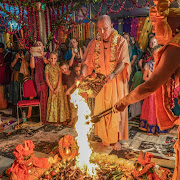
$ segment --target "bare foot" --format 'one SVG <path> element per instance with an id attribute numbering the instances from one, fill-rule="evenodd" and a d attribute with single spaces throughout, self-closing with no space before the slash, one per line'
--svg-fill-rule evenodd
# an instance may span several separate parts
<path id="1" fill-rule="evenodd" d="M 116 142 L 118 143 L 115 143 L 114 147 L 112 148 L 117 151 L 121 150 L 121 146 L 120 142 Z"/>
<path id="2" fill-rule="evenodd" d="M 67 125 L 67 122 L 65 120 L 62 124 L 63 126 Z"/>
<path id="3" fill-rule="evenodd" d="M 102 147 L 109 146 L 109 144 L 104 142 L 101 142 L 99 146 Z"/>
<path id="4" fill-rule="evenodd" d="M 72 126 L 74 122 L 74 121 L 71 120 L 68 124 L 68 126 Z"/>

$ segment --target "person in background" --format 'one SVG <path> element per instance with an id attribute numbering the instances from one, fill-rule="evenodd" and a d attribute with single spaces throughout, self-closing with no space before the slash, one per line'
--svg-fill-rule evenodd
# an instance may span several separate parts
<path id="1" fill-rule="evenodd" d="M 81 74 L 81 63 L 79 63 L 74 66 L 75 78 L 75 82 L 70 88 L 66 90 L 66 95 L 68 95 L 72 94 L 72 92 L 76 87 L 76 83 L 79 78 Z"/>
<path id="2" fill-rule="evenodd" d="M 7 90 L 6 86 L 10 83 L 11 73 L 10 64 L 12 53 L 9 52 L 5 50 L 4 45 L 1 41 L 0 44 L 0 109 L 6 109 L 8 104 L 7 103 L 7 94 L 6 90 Z"/>
<path id="3" fill-rule="evenodd" d="M 138 61 L 138 66 L 143 73 L 144 71 L 144 67 L 147 62 L 149 62 L 152 58 L 152 49 L 156 46 L 158 45 L 157 40 L 155 36 L 151 36 L 153 37 L 150 37 L 147 48 L 146 49 L 142 55 L 141 59 Z"/>
<path id="4" fill-rule="evenodd" d="M 28 76 L 30 75 L 29 68 L 28 70 L 29 64 L 30 63 L 26 61 L 23 50 L 19 49 L 20 50 L 16 51 L 17 49 L 16 44 L 17 46 L 19 45 L 15 43 L 13 46 L 15 47 L 15 52 L 13 52 L 13 56 L 14 58 L 11 63 L 12 73 L 11 79 L 10 92 L 10 102 L 12 102 L 13 106 L 13 116 L 17 117 L 16 116 L 16 105 L 20 99 L 20 82 L 23 83 L 23 79 Z"/>
<path id="5" fill-rule="evenodd" d="M 70 95 L 72 92 L 71 93 L 71 88 L 75 83 L 75 81 L 76 75 L 74 71 L 69 69 L 69 65 L 67 61 L 63 61 L 60 63 L 60 67 L 63 74 L 62 77 L 63 84 L 65 89 L 68 100 L 68 101 L 70 112 L 71 119 L 69 123 L 68 124 L 69 126 L 73 126 L 75 122 L 75 121 L 77 118 L 77 111 L 73 104 L 70 101 Z M 72 89 L 73 91 L 73 88 Z"/>
<path id="6" fill-rule="evenodd" d="M 149 33 L 148 36 L 148 40 L 149 40 L 156 35 L 154 34 L 156 33 Z"/>
<path id="7" fill-rule="evenodd" d="M 140 44 L 136 41 L 135 37 L 131 37 L 131 41 L 133 46 L 133 51 L 135 51 L 134 55 L 135 54 L 137 53 L 137 59 L 135 63 L 136 69 L 137 71 L 138 69 L 138 68 L 137 64 L 139 60 L 142 55 L 142 50 L 139 45 Z"/>
<path id="8" fill-rule="evenodd" d="M 143 78 L 143 74 L 141 70 L 139 68 L 138 72 L 137 70 L 133 78 L 132 79 L 132 85 L 130 89 L 130 92 L 136 88 L 138 86 L 144 82 Z M 129 107 L 129 111 L 130 115 L 129 119 L 133 118 L 141 114 L 141 112 L 142 102 L 140 101 L 138 102 L 137 102 L 133 104 L 132 103 Z"/>
<path id="9" fill-rule="evenodd" d="M 89 38 L 85 40 L 84 43 L 83 48 L 82 46 L 83 53 L 83 55 L 88 45 L 91 40 L 90 38 Z"/>
<path id="10" fill-rule="evenodd" d="M 127 41 L 121 36 L 118 33 L 113 27 L 110 16 L 106 15 L 103 15 L 98 18 L 97 25 L 98 33 L 96 37 L 89 43 L 83 58 L 82 69 L 82 78 L 91 74 L 92 74 L 93 70 L 97 73 L 105 75 L 106 77 L 105 81 L 107 82 L 103 87 L 99 93 L 95 98 L 94 115 L 98 114 L 107 109 L 113 106 L 115 102 L 123 97 L 128 94 L 128 80 L 130 75 L 131 69 L 129 57 L 128 46 Z M 95 135 L 98 135 L 102 140 L 102 145 L 109 146 L 113 144 L 114 150 L 121 150 L 121 145 L 119 140 L 123 140 L 128 139 L 128 108 L 124 112 L 115 114 L 111 114 L 104 117 L 99 122 L 95 124 Z"/>
<path id="11" fill-rule="evenodd" d="M 81 63 L 83 56 L 83 54 L 81 48 L 78 47 L 78 42 L 76 38 L 72 38 L 70 41 L 70 43 L 72 47 L 72 49 L 68 50 L 66 54 L 65 55 L 64 59 L 69 61 L 69 67 L 71 67 L 76 64 L 79 63 Z"/>
<path id="12" fill-rule="evenodd" d="M 49 95 L 47 105 L 47 118 L 48 122 L 61 123 L 63 123 L 68 118 L 69 114 L 68 110 L 67 96 L 65 96 L 64 88 L 62 84 L 62 73 L 59 66 L 59 63 L 57 62 L 58 58 L 58 54 L 55 52 L 51 52 L 49 56 L 49 59 L 50 63 L 46 65 L 45 70 L 46 81 L 48 85 L 49 89 Z"/>
<path id="13" fill-rule="evenodd" d="M 155 98 L 155 94 L 152 94 L 150 95 L 144 99 L 142 106 L 141 114 L 139 122 L 139 129 L 146 131 L 148 135 L 154 135 L 154 134 L 158 135 L 161 133 L 166 133 L 167 131 L 168 130 L 160 131 L 159 127 L 157 123 L 156 110 Z M 154 47 L 151 52 L 152 52 L 152 55 L 153 59 L 146 63 L 144 67 L 143 80 L 146 81 L 149 79 L 153 72 L 155 62 L 154 59 L 158 51 L 161 47 L 161 45 L 158 45 Z"/>
<path id="14" fill-rule="evenodd" d="M 10 66 L 11 62 L 12 54 L 11 52 L 5 50 L 4 44 L 1 41 L 0 44 L 0 69 L 1 67 L 0 72 L 0 84 L 9 84 L 11 79 L 11 71 Z"/>
<path id="15" fill-rule="evenodd" d="M 64 60 L 65 55 L 68 50 L 66 43 L 61 43 L 58 47 L 56 51 L 58 54 L 58 62 L 60 62 Z"/>
<path id="16" fill-rule="evenodd" d="M 125 33 L 123 37 L 125 38 L 128 44 L 129 56 L 131 64 L 131 71 L 132 69 L 129 81 L 129 87 L 131 87 L 132 83 L 132 79 L 136 71 L 136 67 L 137 55 L 137 47 L 136 49 L 132 43 L 130 36 L 128 33 Z"/>
<path id="17" fill-rule="evenodd" d="M 35 82 L 37 90 L 38 97 L 40 98 L 41 110 L 41 114 L 42 122 L 45 123 L 47 122 L 46 116 L 47 112 L 46 110 L 47 110 L 48 91 L 48 87 L 46 83 L 45 78 L 44 71 L 45 65 L 49 63 L 48 58 L 49 58 L 49 54 L 48 52 L 44 52 L 44 46 L 42 42 L 41 41 L 37 41 L 33 46 L 40 47 L 40 51 L 39 52 L 40 56 L 34 56 L 33 53 L 34 53 L 32 49 L 30 49 L 31 58 L 30 59 L 30 66 L 32 70 L 32 76 L 36 77 L 35 78 Z M 28 119 L 31 115 L 32 114 L 28 114 Z"/>

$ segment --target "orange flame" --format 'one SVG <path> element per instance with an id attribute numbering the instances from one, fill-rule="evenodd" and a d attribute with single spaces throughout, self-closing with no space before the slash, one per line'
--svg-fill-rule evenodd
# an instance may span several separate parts
<path id="1" fill-rule="evenodd" d="M 95 168 L 98 167 L 94 164 L 89 162 L 90 157 L 92 153 L 88 140 L 88 136 L 87 136 L 90 131 L 92 127 L 92 123 L 91 123 L 87 125 L 86 122 L 89 121 L 90 121 L 90 116 L 91 112 L 84 98 L 80 95 L 79 94 L 79 89 L 77 88 L 71 96 L 71 101 L 74 105 L 74 106 L 78 108 L 77 110 L 78 120 L 76 123 L 75 127 L 78 135 L 77 135 L 76 139 L 79 147 L 79 154 L 76 160 L 76 166 L 77 166 L 84 172 L 88 175 L 92 177 L 95 177 L 96 175 Z"/>

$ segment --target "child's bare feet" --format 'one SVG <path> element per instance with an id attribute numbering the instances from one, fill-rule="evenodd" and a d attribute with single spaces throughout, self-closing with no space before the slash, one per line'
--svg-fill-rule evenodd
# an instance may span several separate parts
<path id="1" fill-rule="evenodd" d="M 66 126 L 67 124 L 67 122 L 65 121 L 61 123 L 63 124 L 61 125 Z"/>
<path id="2" fill-rule="evenodd" d="M 68 124 L 68 126 L 72 126 L 74 122 L 72 119 Z"/>
<path id="3" fill-rule="evenodd" d="M 120 142 L 119 142 L 115 143 L 115 144 L 113 149 L 117 151 L 120 151 L 121 150 L 121 146 Z"/>

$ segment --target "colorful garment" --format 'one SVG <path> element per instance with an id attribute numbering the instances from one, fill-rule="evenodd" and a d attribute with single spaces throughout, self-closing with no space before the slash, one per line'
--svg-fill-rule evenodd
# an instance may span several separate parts
<path id="1" fill-rule="evenodd" d="M 139 129 L 146 131 L 149 134 L 156 134 L 165 133 L 168 131 L 166 130 L 161 131 L 157 123 L 156 110 L 155 98 L 155 94 L 151 94 L 151 95 L 144 99 L 141 111 L 141 114 L 139 122 Z M 150 76 L 152 73 L 153 69 L 154 61 L 150 61 L 145 65 L 144 69 L 149 71 L 148 75 Z"/>
<path id="2" fill-rule="evenodd" d="M 136 65 L 137 61 L 136 63 L 137 59 L 134 63 L 134 64 L 131 65 L 131 73 L 129 81 L 129 87 L 131 87 L 132 83 L 132 79 L 134 75 L 135 74 L 137 69 Z M 128 48 L 129 52 L 130 62 L 133 60 L 133 56 L 137 55 L 137 50 L 134 46 L 133 48 L 133 45 L 130 45 Z"/>
<path id="3" fill-rule="evenodd" d="M 62 81 L 63 85 L 66 85 L 68 90 L 75 82 L 76 75 L 74 71 L 71 71 L 69 75 L 63 74 L 62 75 Z"/>
<path id="4" fill-rule="evenodd" d="M 7 99 L 5 95 L 5 90 L 4 86 L 0 85 L 0 109 L 6 109 L 7 107 Z"/>
<path id="5" fill-rule="evenodd" d="M 0 53 L 0 84 L 3 85 L 1 84 L 6 84 L 10 83 L 11 75 L 10 63 L 11 61 L 11 53 L 9 52 L 2 52 L 4 53 Z"/>
<path id="6" fill-rule="evenodd" d="M 130 117 L 132 118 L 137 116 L 141 114 L 142 102 L 140 101 L 135 103 L 134 103 L 129 106 L 129 112 L 131 116 Z M 143 77 L 143 75 L 141 71 L 137 71 L 132 79 L 133 84 L 134 82 L 132 89 L 133 90 L 138 86 L 144 82 Z"/>
<path id="7" fill-rule="evenodd" d="M 151 55 L 151 51 L 148 47 L 144 53 L 143 53 L 141 58 L 142 60 L 142 66 L 144 67 L 146 63 L 150 61 L 151 59 L 152 61 Z"/>
<path id="8" fill-rule="evenodd" d="M 70 60 L 72 56 L 72 49 L 71 49 L 67 51 L 64 57 L 64 59 L 70 61 Z M 73 66 L 77 64 L 77 63 L 81 63 L 81 59 L 77 59 L 75 55 L 74 59 L 72 67 Z M 80 51 L 79 48 L 78 51 Z"/>
<path id="9" fill-rule="evenodd" d="M 108 42 L 104 42 L 100 40 L 98 36 L 96 37 L 89 43 L 84 55 L 84 64 L 86 64 L 88 68 L 86 74 L 87 75 L 91 74 L 94 69 L 96 73 L 104 74 L 106 76 L 114 71 L 117 64 L 121 62 L 125 64 L 124 70 L 115 77 L 110 83 L 106 83 L 99 93 L 95 99 L 95 104 L 94 115 L 95 115 L 111 107 L 119 100 L 128 94 L 128 79 L 130 75 L 131 69 L 130 62 L 129 58 L 128 45 L 126 41 L 122 36 L 118 35 L 117 31 L 113 30 L 112 34 L 111 34 Z M 128 139 L 128 112 L 126 108 L 125 111 L 118 113 L 113 113 L 102 118 L 101 121 L 95 124 L 95 135 L 97 135 L 102 139 L 103 143 L 108 144 L 115 143 L 119 140 Z"/>
<path id="10" fill-rule="evenodd" d="M 132 89 L 133 90 L 138 86 L 144 82 L 143 77 L 143 75 L 141 71 L 137 71 L 132 79 L 133 84 L 134 82 Z"/>
<path id="11" fill-rule="evenodd" d="M 68 89 L 75 83 L 75 80 L 77 76 L 74 71 L 71 71 L 69 75 L 64 74 L 62 75 L 63 85 L 67 86 L 67 90 Z M 68 105 L 71 118 L 76 118 L 77 116 L 77 108 L 75 108 L 74 103 L 73 105 L 70 101 L 70 96 L 68 95 L 67 97 L 68 101 Z"/>
<path id="12" fill-rule="evenodd" d="M 38 97 L 40 98 L 41 110 L 41 118 L 43 123 L 44 123 L 48 122 L 46 120 L 47 108 L 48 92 L 48 87 L 45 80 L 44 71 L 45 64 L 43 58 L 41 57 L 36 57 L 35 55 L 34 59 L 35 63 L 35 72 L 34 76 L 35 78 L 35 82 L 37 90 Z M 48 60 L 49 54 L 50 53 L 47 53 L 46 52 L 45 56 Z"/>
<path id="13" fill-rule="evenodd" d="M 18 62 L 13 66 L 15 67 L 12 67 L 12 73 L 11 77 L 10 90 L 9 98 L 10 100 L 13 104 L 17 104 L 20 99 L 20 82 L 22 82 L 23 78 L 23 74 L 19 73 L 21 65 L 22 60 L 20 58 L 16 61 Z M 12 59 L 12 63 L 14 61 L 16 54 L 17 53 L 13 53 Z"/>
<path id="14" fill-rule="evenodd" d="M 49 88 L 49 94 L 47 106 L 47 121 L 50 122 L 55 122 L 57 123 L 66 121 L 67 117 L 68 119 L 69 112 L 67 100 L 67 96 L 65 96 L 64 89 L 64 88 L 61 82 L 59 86 L 58 92 L 57 94 L 53 94 L 51 90 Z M 46 65 L 45 72 L 45 73 L 49 75 L 49 81 L 53 89 L 56 89 L 57 85 L 59 81 L 59 78 L 61 78 L 59 75 L 60 70 L 59 63 L 56 63 L 55 67 L 52 67 L 50 64 Z"/>
<path id="15" fill-rule="evenodd" d="M 158 124 L 163 131 L 163 129 L 172 128 L 175 124 L 179 126 L 180 124 L 180 116 L 175 115 L 170 108 L 169 103 L 169 99 L 167 89 L 167 83 L 164 83 L 155 93 L 155 97 L 156 105 L 158 109 L 161 109 L 161 111 L 157 111 L 156 113 L 158 121 Z M 174 169 L 173 180 L 179 180 L 180 178 L 180 137 L 180 128 L 178 128 L 178 139 L 174 146 L 174 147 L 176 150 L 176 165 Z M 159 63 L 162 55 L 166 49 L 169 45 L 174 46 L 180 48 L 180 33 L 178 33 L 175 37 L 170 40 L 159 52 L 158 50 L 158 62 L 157 60 L 156 65 L 157 67 Z"/>

